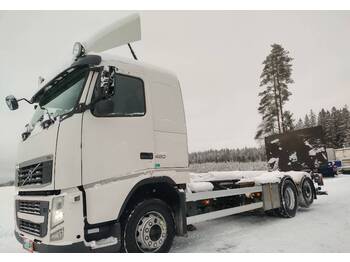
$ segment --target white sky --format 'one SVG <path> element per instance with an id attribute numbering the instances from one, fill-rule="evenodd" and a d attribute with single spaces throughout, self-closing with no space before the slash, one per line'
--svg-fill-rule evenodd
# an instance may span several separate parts
<path id="1" fill-rule="evenodd" d="M 213 148 L 255 146 L 254 135 L 261 118 L 257 113 L 259 85 L 259 78 L 262 68 L 261 63 L 269 52 L 271 43 L 282 44 L 294 59 L 292 76 L 295 82 L 290 88 L 293 93 L 287 106 L 294 114 L 295 118 L 302 116 L 311 109 L 316 111 L 323 107 L 342 106 L 350 103 L 350 12 L 345 11 L 337 12 L 260 11 L 170 12 L 158 11 L 156 12 L 141 12 L 142 40 L 133 45 L 139 59 L 169 69 L 178 75 L 182 87 L 186 114 L 190 151 Z M 17 97 L 30 97 L 37 88 L 38 75 L 47 76 L 72 60 L 71 52 L 73 43 L 87 38 L 93 33 L 128 13 L 95 11 L 85 12 L 43 12 L 2 12 L 0 14 L 0 115 L 1 123 L 0 148 L 0 173 L 14 166 L 17 143 L 24 126 L 30 119 L 32 112 L 32 106 L 21 104 L 19 110 L 10 113 L 3 99 L 7 94 L 13 94 Z M 127 48 L 121 47 L 108 52 L 131 57 Z"/>

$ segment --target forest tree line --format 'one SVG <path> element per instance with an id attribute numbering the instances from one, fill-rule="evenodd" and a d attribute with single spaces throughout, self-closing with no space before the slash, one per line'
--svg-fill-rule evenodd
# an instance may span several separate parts
<path id="1" fill-rule="evenodd" d="M 263 147 L 259 148 L 253 147 L 246 147 L 241 149 L 226 149 L 228 148 L 217 150 L 213 149 L 199 152 L 194 152 L 189 154 L 189 164 L 195 163 L 220 162 L 246 162 L 265 161 L 266 159 L 265 149 Z"/>
<path id="2" fill-rule="evenodd" d="M 315 113 L 312 109 L 303 119 L 299 118 L 297 122 L 293 120 L 289 127 L 290 130 L 295 130 L 317 126 L 322 126 L 325 142 L 327 147 L 332 148 L 350 147 L 350 112 L 347 106 L 340 108 L 333 107 L 329 110 L 323 109 Z M 198 152 L 193 152 L 189 154 L 189 160 L 190 164 L 196 163 L 219 162 L 248 162 L 265 161 L 266 157 L 265 148 L 263 147 L 258 148 L 254 147 L 247 147 L 240 149 L 224 149 L 214 150 L 214 149 Z"/>
<path id="3" fill-rule="evenodd" d="M 331 110 L 326 110 L 322 108 L 319 112 L 315 113 L 312 109 L 308 114 L 305 115 L 304 119 L 299 118 L 299 119 L 293 127 L 295 129 L 299 129 L 317 126 L 322 126 L 324 138 L 327 147 L 331 148 L 335 148 L 350 147 L 350 111 L 346 105 L 341 108 L 332 107 Z"/>

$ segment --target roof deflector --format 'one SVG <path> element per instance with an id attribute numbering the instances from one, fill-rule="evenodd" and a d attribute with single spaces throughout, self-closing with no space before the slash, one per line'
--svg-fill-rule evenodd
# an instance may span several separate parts
<path id="1" fill-rule="evenodd" d="M 140 18 L 139 14 L 132 14 L 122 19 L 117 21 L 109 26 L 103 29 L 86 41 L 83 44 L 86 54 L 93 52 L 102 52 L 107 50 L 113 48 L 128 44 L 137 41 L 141 40 L 141 27 Z"/>

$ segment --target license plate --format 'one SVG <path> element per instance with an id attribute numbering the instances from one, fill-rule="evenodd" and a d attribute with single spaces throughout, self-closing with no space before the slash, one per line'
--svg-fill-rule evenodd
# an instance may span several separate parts
<path id="1" fill-rule="evenodd" d="M 24 237 L 23 247 L 24 249 L 30 252 L 33 252 L 34 251 L 34 247 L 33 242 L 32 240 L 26 239 Z"/>

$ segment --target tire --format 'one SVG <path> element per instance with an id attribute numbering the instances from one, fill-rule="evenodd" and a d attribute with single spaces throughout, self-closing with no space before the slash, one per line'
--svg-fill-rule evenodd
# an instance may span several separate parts
<path id="1" fill-rule="evenodd" d="M 269 210 L 265 211 L 265 213 L 267 216 L 274 217 L 279 216 L 278 210 L 274 209 Z"/>
<path id="2" fill-rule="evenodd" d="M 298 206 L 298 198 L 297 189 L 295 185 L 292 181 L 291 179 L 282 179 L 280 186 L 280 192 L 281 206 L 277 211 L 278 214 L 283 217 L 288 218 L 295 217 Z"/>
<path id="3" fill-rule="evenodd" d="M 299 205 L 306 208 L 310 207 L 314 200 L 315 196 L 315 190 L 313 182 L 309 177 L 304 177 L 301 182 L 300 186 L 299 199 Z"/>
<path id="4" fill-rule="evenodd" d="M 131 253 L 145 253 L 147 252 L 164 253 L 169 251 L 172 245 L 173 240 L 175 236 L 175 225 L 171 210 L 167 204 L 161 200 L 157 199 L 148 199 L 136 205 L 127 218 L 124 230 L 124 251 Z"/>

